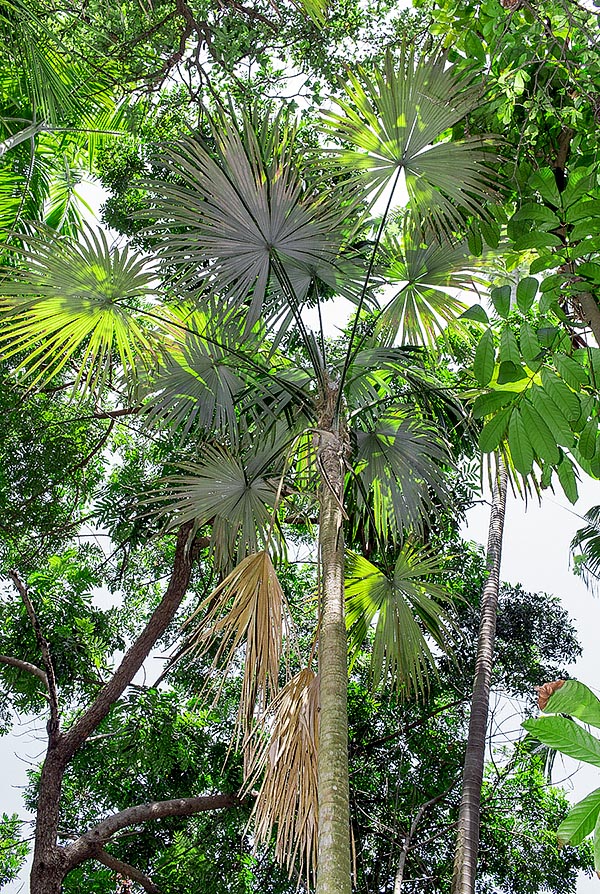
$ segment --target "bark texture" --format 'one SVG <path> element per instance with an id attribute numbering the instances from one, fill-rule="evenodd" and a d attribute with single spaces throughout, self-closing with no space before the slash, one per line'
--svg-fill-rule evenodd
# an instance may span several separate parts
<path id="1" fill-rule="evenodd" d="M 480 623 L 474 684 L 463 778 L 463 784 L 458 824 L 458 833 L 452 884 L 452 894 L 474 894 L 476 877 L 479 842 L 480 809 L 489 707 L 489 696 L 491 683 L 500 579 L 500 571 L 507 487 L 507 475 L 505 466 L 500 459 L 497 483 L 494 490 L 490 519 L 487 555 L 488 575 L 482 594 Z"/>
<path id="2" fill-rule="evenodd" d="M 321 568 L 321 623 L 319 637 L 320 721 L 318 761 L 318 797 L 319 801 L 316 893 L 321 894 L 351 894 L 351 878 L 348 760 L 347 690 L 348 684 L 344 586 L 343 490 L 346 438 L 344 429 L 334 419 L 334 409 L 338 390 L 331 385 L 319 422 L 320 436 L 319 463 L 321 474 L 319 543 Z"/>

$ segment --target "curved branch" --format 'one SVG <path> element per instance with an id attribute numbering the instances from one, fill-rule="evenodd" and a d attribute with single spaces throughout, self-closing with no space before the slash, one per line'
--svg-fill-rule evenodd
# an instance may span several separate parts
<path id="1" fill-rule="evenodd" d="M 107 818 L 86 832 L 78 839 L 63 849 L 63 857 L 69 872 L 90 857 L 96 858 L 103 850 L 105 845 L 115 833 L 125 828 L 153 820 L 169 817 L 191 816 L 204 811 L 231 807 L 240 803 L 238 796 L 231 794 L 214 795 L 184 798 L 153 802 L 128 808 Z"/>
<path id="2" fill-rule="evenodd" d="M 172 574 L 166 592 L 144 629 L 128 650 L 111 678 L 99 693 L 94 701 L 62 738 L 61 743 L 61 757 L 65 765 L 78 750 L 106 716 L 113 705 L 133 679 L 156 642 L 170 624 L 186 593 L 189 584 L 193 562 L 199 551 L 210 543 L 210 539 L 197 537 L 191 546 L 188 542 L 192 529 L 193 523 L 189 522 L 179 528 Z"/>
<path id="3" fill-rule="evenodd" d="M 59 736 L 60 718 L 57 684 L 49 645 L 41 629 L 30 597 L 28 588 L 22 580 L 16 570 L 11 570 L 8 575 L 14 584 L 21 597 L 34 632 L 42 657 L 46 673 L 46 683 L 49 695 L 50 717 L 48 728 L 49 737 L 51 744 Z"/>
<path id="4" fill-rule="evenodd" d="M 0 655 L 0 664 L 5 664 L 30 673 L 41 679 L 45 686 L 49 689 L 48 679 L 47 675 L 42 669 L 31 663 L 11 656 L 4 655 Z"/>
<path id="5" fill-rule="evenodd" d="M 121 875 L 127 877 L 141 885 L 148 894 L 161 894 L 160 890 L 154 882 L 140 870 L 115 857 L 111 854 L 104 850 L 102 850 L 95 855 L 94 859 Z"/>

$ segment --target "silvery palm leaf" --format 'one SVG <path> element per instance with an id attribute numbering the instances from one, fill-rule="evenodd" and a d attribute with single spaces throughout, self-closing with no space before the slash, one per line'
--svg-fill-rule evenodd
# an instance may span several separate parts
<path id="1" fill-rule="evenodd" d="M 346 618 L 348 630 L 351 664 L 357 659 L 371 626 L 375 628 L 371 659 L 371 670 L 374 686 L 390 681 L 394 688 L 404 695 L 421 694 L 426 690 L 431 673 L 435 673 L 435 662 L 428 637 L 446 653 L 457 636 L 449 610 L 450 601 L 447 593 L 442 586 L 434 582 L 444 572 L 443 563 L 424 547 L 418 547 L 408 541 L 403 544 L 391 575 L 385 573 L 363 557 L 351 552 L 347 554 L 345 569 Z"/>
<path id="2" fill-rule="evenodd" d="M 375 422 L 369 427 L 363 422 L 363 428 L 354 427 L 350 432 L 353 445 L 352 470 L 348 480 L 357 508 L 369 518 L 382 540 L 401 538 L 404 529 L 422 530 L 424 518 L 431 516 L 436 504 L 447 505 L 449 497 L 446 479 L 451 460 L 447 445 L 433 426 L 408 413 L 397 412 Z"/>
<path id="3" fill-rule="evenodd" d="M 152 501 L 161 504 L 161 514 L 172 516 L 172 527 L 194 520 L 199 526 L 209 523 L 213 526 L 211 539 L 216 568 L 220 571 L 227 570 L 247 555 L 264 549 L 270 535 L 275 548 L 282 549 L 283 543 L 277 523 L 273 517 L 276 510 L 278 486 L 283 471 L 286 443 L 278 440 L 270 440 L 265 444 L 256 444 L 245 450 L 207 444 L 201 447 L 201 461 L 180 463 L 181 473 L 165 478 L 157 494 Z"/>
<path id="4" fill-rule="evenodd" d="M 458 142 L 444 139 L 450 129 L 481 103 L 481 90 L 449 67 L 443 55 L 419 58 L 414 50 L 403 49 L 397 66 L 388 51 L 382 71 L 368 72 L 361 67 L 356 75 L 350 74 L 346 100 L 337 100 L 342 111 L 325 113 L 329 134 L 354 148 L 339 151 L 339 157 L 343 164 L 361 172 L 363 179 L 376 197 L 403 171 L 411 205 L 420 218 L 429 219 L 444 233 L 462 227 L 465 212 L 479 216 L 494 193 L 494 157 L 481 139 L 466 139 Z"/>
<path id="5" fill-rule="evenodd" d="M 311 181 L 309 169 L 299 161 L 295 129 L 281 112 L 273 119 L 245 116 L 240 126 L 223 110 L 212 122 L 214 148 L 189 138 L 166 150 L 158 160 L 175 181 L 152 182 L 153 206 L 150 213 L 158 222 L 153 227 L 159 235 L 158 249 L 165 265 L 177 271 L 181 282 L 191 288 L 205 286 L 225 299 L 248 307 L 248 327 L 252 326 L 260 315 L 269 283 L 274 275 L 291 303 L 301 303 L 307 284 L 301 282 L 299 295 L 295 296 L 292 278 L 329 269 L 333 275 L 342 237 L 341 225 L 344 214 L 337 190 L 317 191 Z"/>
<path id="6" fill-rule="evenodd" d="M 149 419 L 158 419 L 175 429 L 183 441 L 192 429 L 197 433 L 218 431 L 235 439 L 238 425 L 235 409 L 260 359 L 260 346 L 258 333 L 250 333 L 243 338 L 239 323 L 235 318 L 220 320 L 217 312 L 194 310 L 188 313 L 184 307 L 162 311 L 166 333 L 171 337 L 161 363 L 149 386 L 150 395 L 146 403 Z"/>
<path id="7" fill-rule="evenodd" d="M 11 249 L 20 266 L 5 269 L 0 286 L 0 348 L 5 359 L 19 354 L 18 371 L 27 377 L 31 385 L 44 383 L 60 373 L 66 365 L 75 366 L 77 381 L 92 387 L 110 377 L 120 365 L 129 380 L 135 381 L 138 367 L 153 363 L 160 352 L 160 335 L 154 323 L 144 313 L 144 303 L 156 295 L 156 272 L 145 257 L 131 254 L 127 247 L 110 249 L 104 233 L 86 228 L 77 239 L 58 236 L 53 231 L 39 227 L 34 234 L 23 238 L 24 246 Z"/>

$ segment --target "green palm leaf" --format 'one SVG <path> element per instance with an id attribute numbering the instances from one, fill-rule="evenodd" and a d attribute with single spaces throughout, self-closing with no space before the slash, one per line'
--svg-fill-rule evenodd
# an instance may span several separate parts
<path id="1" fill-rule="evenodd" d="M 354 446 L 353 471 L 349 481 L 354 488 L 356 505 L 374 524 L 378 534 L 383 540 L 400 537 L 404 529 L 422 530 L 423 519 L 435 513 L 435 503 L 448 504 L 447 470 L 451 462 L 447 445 L 432 426 L 407 413 L 397 413 L 379 421 L 369 428 L 355 428 L 351 433 Z"/>
<path id="2" fill-rule="evenodd" d="M 151 213 L 158 220 L 159 250 L 164 263 L 177 270 L 182 284 L 197 287 L 210 284 L 211 291 L 228 296 L 228 300 L 248 304 L 248 326 L 252 326 L 260 315 L 268 285 L 273 275 L 290 300 L 301 300 L 307 290 L 307 277 L 327 272 L 335 280 L 335 260 L 339 250 L 342 213 L 339 195 L 333 192 L 319 194 L 312 188 L 307 171 L 299 164 L 296 146 L 296 131 L 281 113 L 272 120 L 245 116 L 240 127 L 222 111 L 212 122 L 214 149 L 192 140 L 182 141 L 158 160 L 177 182 L 153 182 L 154 204 Z M 294 280 L 298 280 L 300 299 L 293 295 Z"/>
<path id="3" fill-rule="evenodd" d="M 86 228 L 77 240 L 58 236 L 50 230 L 39 228 L 35 235 L 24 237 L 24 247 L 10 249 L 23 266 L 7 269 L 0 285 L 0 345 L 4 358 L 20 355 L 17 370 L 28 377 L 32 386 L 44 383 L 60 373 L 68 363 L 77 367 L 76 380 L 92 387 L 112 376 L 115 363 L 119 363 L 130 380 L 135 380 L 138 366 L 153 362 L 160 349 L 158 333 L 152 329 L 144 315 L 143 301 L 155 295 L 156 274 L 145 257 L 131 255 L 127 247 L 110 249 L 105 234 Z"/>
<path id="4" fill-rule="evenodd" d="M 402 239 L 388 237 L 384 245 L 385 259 L 382 276 L 391 289 L 386 288 L 386 303 L 377 320 L 376 332 L 390 342 L 398 338 L 401 343 L 414 345 L 435 343 L 437 337 L 449 323 L 453 322 L 466 310 L 466 306 L 452 291 L 472 290 L 477 272 L 466 244 L 453 245 L 431 238 L 422 242 L 414 229 L 405 228 Z M 484 280 L 479 272 L 478 281 L 483 284 Z"/>
<path id="5" fill-rule="evenodd" d="M 477 107 L 481 100 L 480 88 L 471 84 L 447 66 L 447 59 L 441 55 L 430 58 L 418 58 L 413 50 L 403 49 L 396 67 L 391 52 L 387 54 L 383 71 L 370 73 L 360 68 L 358 76 L 350 75 L 350 84 L 346 87 L 347 100 L 338 101 L 342 113 L 326 113 L 330 135 L 355 148 L 339 151 L 339 158 L 346 165 L 361 172 L 368 185 L 379 195 L 397 173 L 403 171 L 411 204 L 419 218 L 430 219 L 443 233 L 461 226 L 465 212 L 479 216 L 494 191 L 493 155 L 485 149 L 482 140 L 471 139 L 458 142 L 442 139 L 453 126 Z"/>
<path id="6" fill-rule="evenodd" d="M 431 672 L 435 673 L 435 662 L 428 637 L 446 653 L 455 633 L 448 607 L 449 597 L 443 588 L 432 581 L 432 577 L 442 573 L 443 567 L 438 558 L 425 549 L 406 542 L 402 547 L 394 568 L 393 576 L 388 576 L 365 558 L 353 553 L 347 554 L 345 575 L 346 615 L 351 663 L 357 659 L 371 626 L 375 626 L 375 630 L 371 660 L 371 669 L 374 685 L 390 680 L 395 689 L 408 695 L 412 692 L 419 694 L 426 690 Z"/>

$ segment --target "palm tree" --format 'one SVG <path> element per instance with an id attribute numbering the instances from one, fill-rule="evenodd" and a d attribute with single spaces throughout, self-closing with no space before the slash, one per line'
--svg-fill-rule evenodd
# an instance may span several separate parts
<path id="1" fill-rule="evenodd" d="M 212 141 L 186 140 L 161 155 L 166 178 L 151 185 L 150 229 L 170 301 L 160 306 L 154 297 L 156 274 L 123 251 L 111 255 L 104 241 L 88 234 L 81 246 L 43 234 L 27 239 L 17 282 L 2 284 L 4 327 L 0 336 L 6 358 L 19 356 L 18 370 L 39 384 L 75 365 L 77 382 L 92 389 L 115 388 L 115 364 L 121 367 L 128 389 L 136 389 L 156 424 L 177 426 L 188 447 L 197 442 L 202 460 L 188 463 L 167 483 L 166 508 L 174 524 L 212 525 L 215 560 L 224 574 L 240 558 L 207 608 L 215 632 L 228 638 L 230 654 L 245 636 L 249 653 L 268 656 L 268 668 L 245 680 L 240 720 L 241 743 L 252 740 L 247 727 L 257 708 L 277 693 L 276 656 L 256 644 L 282 627 L 284 610 L 268 551 L 281 538 L 285 509 L 307 496 L 317 504 L 319 583 L 318 654 L 319 704 L 317 894 L 350 894 L 350 865 L 346 703 L 348 674 L 344 573 L 344 531 L 349 505 L 356 506 L 380 543 L 402 543 L 407 531 L 420 532 L 424 516 L 445 497 L 444 472 L 450 460 L 446 442 L 413 395 L 441 391 L 416 365 L 413 352 L 394 346 L 401 324 L 410 342 L 418 331 L 430 333 L 450 315 L 438 298 L 445 284 L 468 283 L 471 275 L 462 250 L 446 252 L 454 267 L 442 274 L 439 253 L 423 245 L 423 233 L 434 230 L 438 241 L 487 203 L 493 191 L 490 158 L 481 143 L 438 141 L 479 102 L 479 91 L 455 76 L 443 57 L 421 60 L 403 50 L 397 66 L 389 54 L 383 73 L 357 73 L 338 112 L 328 114 L 328 140 L 342 142 L 345 148 L 328 154 L 300 152 L 297 127 L 288 114 L 245 113 L 238 125 L 231 109 L 212 116 Z M 322 323 L 316 335 L 305 323 L 305 309 L 322 305 L 333 294 L 344 294 L 357 304 L 353 324 L 340 340 L 327 344 Z M 413 206 L 427 221 L 412 233 L 413 247 L 383 236 L 402 176 Z M 366 210 L 382 196 L 386 210 L 367 242 L 370 254 L 361 258 Z M 375 289 L 388 269 L 403 283 L 380 307 Z M 422 609 L 441 642 L 445 620 L 433 601 Z M 387 628 L 398 635 L 398 609 Z M 416 668 L 430 661 L 416 649 Z"/>

